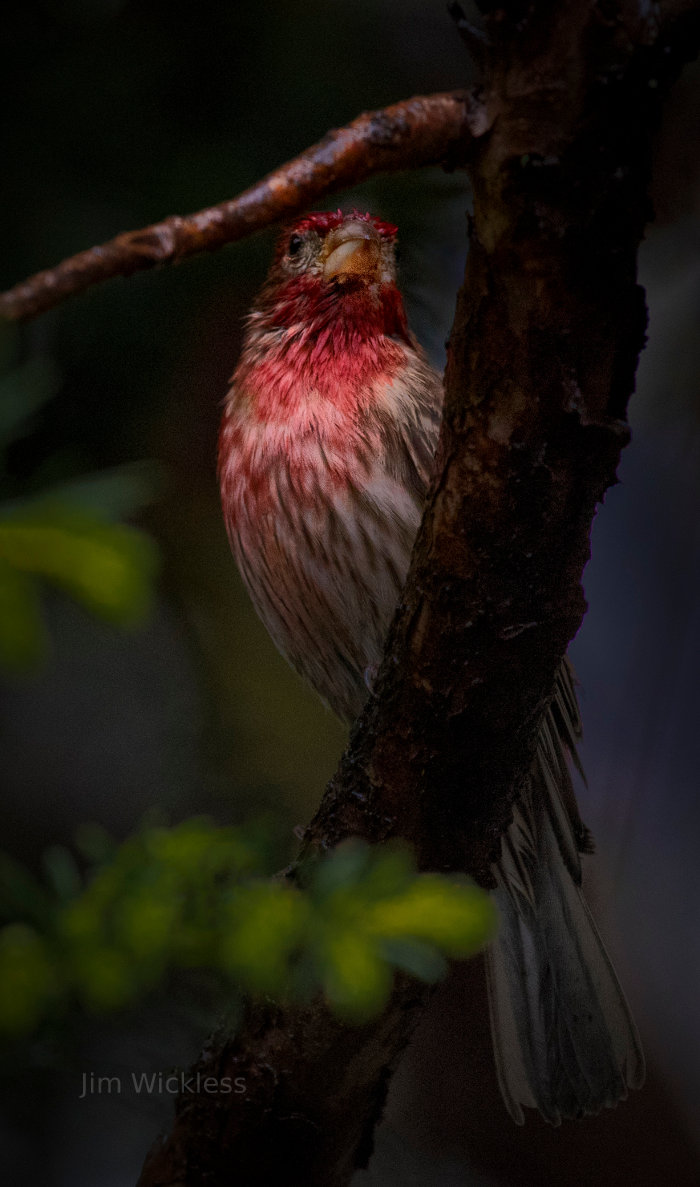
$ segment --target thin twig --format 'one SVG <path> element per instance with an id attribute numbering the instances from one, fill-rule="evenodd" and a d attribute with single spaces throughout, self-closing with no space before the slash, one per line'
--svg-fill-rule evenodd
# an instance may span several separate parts
<path id="1" fill-rule="evenodd" d="M 375 112 L 364 113 L 344 128 L 331 131 L 315 144 L 235 198 L 185 217 L 175 215 L 146 228 L 121 234 L 101 246 L 95 246 L 25 280 L 0 295 L 0 316 L 17 321 L 29 319 L 59 304 L 63 300 L 111 277 L 123 276 L 168 263 L 248 237 L 262 228 L 298 213 L 324 195 L 383 172 L 393 172 L 435 163 L 455 164 L 468 143 L 476 103 L 466 91 L 417 96 Z"/>
<path id="2" fill-rule="evenodd" d="M 627 432 L 624 417 L 646 328 L 643 292 L 636 286 L 636 255 L 648 213 L 646 197 L 652 129 L 671 81 L 700 44 L 700 0 L 686 22 L 665 21 L 665 6 L 613 0 L 605 7 L 568 0 L 530 2 L 527 22 L 507 15 L 522 6 L 509 0 L 484 20 L 491 51 L 485 56 L 484 91 L 493 122 L 470 166 L 474 205 L 467 269 L 449 342 L 439 470 L 373 693 L 306 835 L 309 848 L 324 850 L 355 834 L 375 842 L 399 835 L 413 844 L 422 868 L 463 870 L 486 883 L 513 801 L 530 767 L 539 724 L 568 644 L 581 623 L 585 607 L 581 582 L 595 508 L 614 479 Z M 201 1079 L 242 1078 L 247 1090 L 240 1099 L 182 1093 L 171 1133 L 153 1145 L 138 1187 L 268 1187 L 347 1187 L 357 1166 L 366 1165 L 390 1078 L 428 997 L 428 990 L 401 977 L 382 1016 L 359 1030 L 342 1025 L 320 999 L 305 1007 L 252 1005 L 235 1036 L 214 1037 L 194 1069 Z"/>

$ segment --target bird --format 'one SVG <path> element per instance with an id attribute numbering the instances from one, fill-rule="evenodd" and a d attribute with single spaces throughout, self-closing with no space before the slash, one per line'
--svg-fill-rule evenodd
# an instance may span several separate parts
<path id="1" fill-rule="evenodd" d="M 443 382 L 410 330 L 397 280 L 397 227 L 365 212 L 312 212 L 284 226 L 268 274 L 248 316 L 241 351 L 225 402 L 219 438 L 218 469 L 223 513 L 232 550 L 255 609 L 281 653 L 342 721 L 350 724 L 363 709 L 379 666 L 388 629 L 401 594 L 433 471 L 443 403 Z M 493 870 L 500 926 L 486 953 L 488 999 L 496 1073 L 505 1106 L 518 1125 L 531 1107 L 554 1125 L 611 1107 L 644 1082 L 644 1057 L 627 1002 L 581 890 L 581 854 L 593 847 L 577 808 L 572 776 L 581 729 L 572 668 L 564 659 L 540 731 L 532 770 L 521 788 Z"/>

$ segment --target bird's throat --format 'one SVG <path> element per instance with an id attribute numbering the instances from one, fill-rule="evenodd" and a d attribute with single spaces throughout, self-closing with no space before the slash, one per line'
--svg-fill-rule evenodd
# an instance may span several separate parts
<path id="1" fill-rule="evenodd" d="M 405 348 L 411 344 L 401 297 L 394 285 L 370 286 L 360 283 L 302 286 L 296 281 L 280 292 L 273 308 L 264 308 L 252 324 L 235 380 L 237 386 L 246 388 L 253 414 L 267 421 L 297 412 L 299 402 L 329 402 L 336 410 L 351 412 L 371 403 L 373 390 L 378 383 L 388 383 L 405 362 Z"/>

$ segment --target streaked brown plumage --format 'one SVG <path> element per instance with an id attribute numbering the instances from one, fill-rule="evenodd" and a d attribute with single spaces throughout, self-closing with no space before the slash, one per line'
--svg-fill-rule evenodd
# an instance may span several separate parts
<path id="1" fill-rule="evenodd" d="M 256 609 L 282 653 L 342 719 L 350 723 L 362 708 L 404 580 L 433 465 L 442 401 L 442 383 L 408 329 L 395 274 L 395 228 L 365 215 L 340 213 L 308 215 L 283 233 L 268 279 L 249 317 L 245 342 L 226 405 L 220 437 L 219 466 L 223 508 L 234 554 Z M 578 814 L 566 755 L 574 758 L 580 726 L 570 670 L 565 664 L 543 728 L 530 781 L 519 800 L 496 867 L 501 930 L 487 957 L 494 1052 L 503 1097 L 514 1119 L 522 1121 L 522 1105 L 536 1107 L 555 1125 L 562 1116 L 580 1116 L 615 1103 L 644 1080 L 643 1058 L 625 1000 L 581 894 L 579 853 L 589 842 Z"/>

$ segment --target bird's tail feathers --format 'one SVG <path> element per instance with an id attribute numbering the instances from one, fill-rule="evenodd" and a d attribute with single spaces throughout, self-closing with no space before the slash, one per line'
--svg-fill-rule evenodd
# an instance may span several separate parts
<path id="1" fill-rule="evenodd" d="M 499 1084 L 506 1106 L 516 1122 L 523 1123 L 523 1106 L 537 1108 L 549 1122 L 557 1126 L 561 1119 L 595 1114 L 625 1098 L 629 1088 L 639 1088 L 644 1081 L 644 1060 L 636 1028 L 614 970 L 579 887 L 580 871 L 577 849 L 587 845 L 587 833 L 580 833 L 565 806 L 561 789 L 561 765 L 567 766 L 559 738 L 560 730 L 551 713 L 540 739 L 537 761 L 528 788 L 514 809 L 514 820 L 503 840 L 501 859 L 494 868 L 498 884 L 494 894 L 500 915 L 500 930 L 486 957 L 492 1032 Z"/>

